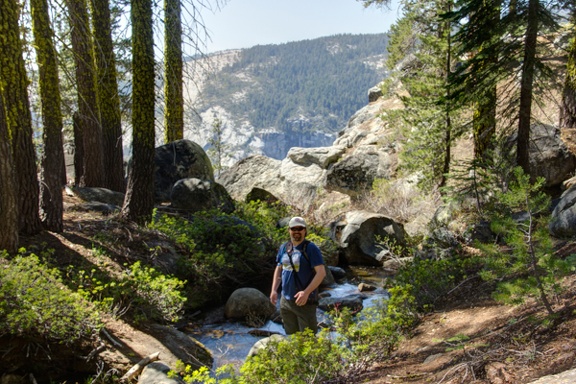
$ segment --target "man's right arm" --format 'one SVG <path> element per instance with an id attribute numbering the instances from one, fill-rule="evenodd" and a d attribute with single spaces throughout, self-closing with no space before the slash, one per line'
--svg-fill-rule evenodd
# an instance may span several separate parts
<path id="1" fill-rule="evenodd" d="M 273 305 L 276 305 L 278 298 L 278 289 L 280 285 L 281 281 L 282 266 L 277 266 L 275 269 L 273 278 L 272 287 L 270 295 L 270 300 Z"/>

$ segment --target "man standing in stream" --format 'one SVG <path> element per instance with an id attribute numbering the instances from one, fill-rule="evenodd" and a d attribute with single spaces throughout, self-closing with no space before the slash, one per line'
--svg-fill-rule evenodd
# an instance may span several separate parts
<path id="1" fill-rule="evenodd" d="M 285 331 L 287 335 L 303 331 L 307 328 L 316 333 L 318 329 L 316 313 L 318 302 L 318 288 L 326 274 L 324 263 L 320 249 L 312 242 L 305 239 L 307 232 L 305 220 L 301 217 L 294 217 L 288 222 L 290 240 L 280 246 L 276 259 L 277 263 L 274 273 L 270 300 L 272 304 L 276 305 L 280 294 L 280 311 Z M 279 293 L 280 283 L 282 288 Z"/>

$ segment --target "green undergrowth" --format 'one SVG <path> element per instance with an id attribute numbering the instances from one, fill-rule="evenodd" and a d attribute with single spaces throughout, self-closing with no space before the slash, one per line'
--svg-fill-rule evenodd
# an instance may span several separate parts
<path id="1" fill-rule="evenodd" d="M 63 283 L 60 271 L 41 262 L 38 256 L 34 254 L 27 254 L 25 249 L 21 249 L 15 257 L 11 257 L 5 252 L 0 253 L 0 334 L 6 334 L 18 336 L 34 340 L 41 340 L 66 344 L 71 344 L 82 338 L 88 338 L 97 333 L 101 326 L 100 315 L 93 304 L 79 293 L 71 290 Z"/>

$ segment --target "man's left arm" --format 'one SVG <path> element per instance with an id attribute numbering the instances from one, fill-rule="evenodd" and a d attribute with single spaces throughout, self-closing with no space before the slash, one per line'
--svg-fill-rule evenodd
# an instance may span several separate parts
<path id="1" fill-rule="evenodd" d="M 326 275 L 326 272 L 324 264 L 321 264 L 314 267 L 315 272 L 315 276 L 305 289 L 305 290 L 297 292 L 295 296 L 297 306 L 298 305 L 304 305 L 306 304 L 310 294 L 319 287 L 323 280 Z"/>

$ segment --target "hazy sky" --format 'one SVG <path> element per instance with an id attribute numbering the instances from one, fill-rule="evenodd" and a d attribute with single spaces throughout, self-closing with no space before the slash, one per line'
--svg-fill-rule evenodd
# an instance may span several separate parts
<path id="1" fill-rule="evenodd" d="M 398 18 L 397 8 L 395 0 L 391 9 L 372 7 L 365 9 L 361 3 L 354 0 L 229 0 L 218 10 L 211 11 L 206 9 L 202 11 L 202 16 L 211 38 L 207 43 L 209 52 L 240 48 L 247 48 L 257 45 L 276 44 L 309 39 L 343 33 L 359 34 L 388 32 L 390 25 Z"/>

